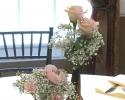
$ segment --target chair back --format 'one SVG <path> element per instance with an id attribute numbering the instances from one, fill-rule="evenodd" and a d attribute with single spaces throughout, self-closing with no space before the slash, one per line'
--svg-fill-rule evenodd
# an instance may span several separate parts
<path id="1" fill-rule="evenodd" d="M 40 60 L 44 59 L 46 62 L 46 64 L 51 64 L 52 54 L 52 49 L 48 47 L 48 43 L 50 40 L 53 34 L 53 29 L 51 26 L 48 31 L 23 31 L 7 32 L 0 32 L 0 60 L 2 61 L 9 60 L 13 59 L 11 60 L 16 60 L 23 59 L 23 60 L 27 59 L 31 60 L 36 59 L 42 59 Z M 20 67 L 16 68 L 7 68 L 3 66 L 4 67 L 0 68 L 0 72 L 14 70 L 16 71 L 21 70 L 21 71 L 24 70 L 24 71 L 28 70 L 28 71 L 32 70 L 32 65 L 31 68 L 25 68 L 27 67 L 19 68 Z"/>

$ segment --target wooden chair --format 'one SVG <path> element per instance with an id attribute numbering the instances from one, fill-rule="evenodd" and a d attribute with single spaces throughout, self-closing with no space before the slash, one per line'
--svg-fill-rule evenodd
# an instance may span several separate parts
<path id="1" fill-rule="evenodd" d="M 47 64 L 51 64 L 52 54 L 52 48 L 51 50 L 48 46 L 48 43 L 53 34 L 53 29 L 52 27 L 48 29 L 50 30 L 48 31 L 27 31 L 5 32 L 0 32 L 0 37 L 2 37 L 3 44 L 4 45 L 0 46 L 0 52 L 1 52 L 0 56 L 0 60 L 3 61 L 18 60 L 20 59 L 25 60 L 27 59 L 32 61 L 32 60 L 36 59 L 45 60 L 46 65 Z M 0 66 L 0 73 L 2 72 L 19 71 L 31 72 L 34 66 L 29 67 L 23 66 L 25 67 L 8 67 L 10 68 L 2 66 L 1 68 Z M 10 42 L 12 42 L 11 49 L 10 48 L 7 43 L 6 36 L 7 36 L 10 35 L 12 41 Z M 16 45 L 16 44 L 18 40 L 16 38 L 17 35 L 20 35 L 20 39 L 21 41 L 20 45 Z M 28 44 L 24 43 L 28 40 L 26 40 L 25 36 L 27 36 L 31 39 L 30 40 Z M 37 38 L 38 43 L 34 44 L 34 36 L 37 36 L 38 40 Z M 44 43 L 42 43 L 46 40 L 48 42 Z M 13 51 L 13 55 L 12 53 Z"/>

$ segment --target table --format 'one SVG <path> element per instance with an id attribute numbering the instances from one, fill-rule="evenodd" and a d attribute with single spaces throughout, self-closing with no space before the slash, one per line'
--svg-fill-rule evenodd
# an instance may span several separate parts
<path id="1" fill-rule="evenodd" d="M 109 95 L 98 93 L 95 92 L 95 88 L 100 87 L 100 84 L 102 87 L 107 80 L 113 78 L 111 76 L 107 76 L 95 75 L 82 75 L 81 78 L 81 90 L 82 88 L 81 92 L 82 96 L 83 96 L 84 100 L 102 100 L 100 99 L 105 100 L 125 100 L 125 98 L 123 99 L 117 98 Z"/>
<path id="2" fill-rule="evenodd" d="M 108 76 L 94 75 L 82 74 L 81 77 L 81 92 L 82 96 L 84 99 L 85 100 L 102 100 L 100 99 L 107 100 L 124 100 L 122 99 L 118 99 L 118 98 L 103 94 L 100 94 L 95 92 L 95 88 L 101 83 L 103 86 L 103 82 L 107 80 L 108 78 L 112 78 Z M 13 83 L 18 79 L 20 78 L 17 76 L 12 76 L 10 77 L 4 77 L 0 78 L 0 100 L 33 100 L 32 96 L 29 94 L 21 94 L 17 88 L 13 86 Z"/>

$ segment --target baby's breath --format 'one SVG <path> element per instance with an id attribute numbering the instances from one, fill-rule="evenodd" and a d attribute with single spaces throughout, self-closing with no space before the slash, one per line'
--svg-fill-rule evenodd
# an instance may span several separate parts
<path id="1" fill-rule="evenodd" d="M 101 34 L 97 31 L 93 31 L 92 36 L 90 38 L 86 37 L 87 36 L 82 33 L 84 35 L 81 35 L 81 31 L 77 30 L 74 33 L 73 28 L 70 24 L 62 24 L 60 25 L 59 25 L 57 30 L 53 36 L 49 44 L 50 49 L 51 48 L 53 47 L 61 49 L 64 53 L 64 57 L 69 61 L 73 63 L 73 64 L 77 66 L 86 65 L 88 64 L 90 59 L 92 59 L 92 57 L 97 55 L 97 52 L 100 47 L 104 44 L 102 34 Z"/>
<path id="2" fill-rule="evenodd" d="M 36 100 L 51 100 L 52 93 L 53 94 L 60 94 L 64 97 L 70 97 L 74 98 L 76 97 L 75 94 L 75 87 L 72 83 L 68 81 L 65 83 L 60 85 L 56 84 L 54 84 L 48 80 L 44 71 L 42 70 L 36 69 L 38 70 L 33 70 L 33 73 L 31 74 L 20 73 L 20 79 L 16 81 L 13 85 L 18 88 L 21 93 L 27 93 L 24 87 L 25 82 L 30 81 L 28 80 L 32 80 L 35 84 L 37 87 L 36 91 L 33 93 L 28 93 L 31 94 L 35 99 Z M 68 76 L 67 72 L 66 74 L 65 72 L 66 76 Z M 72 99 L 75 100 L 77 99 Z"/>

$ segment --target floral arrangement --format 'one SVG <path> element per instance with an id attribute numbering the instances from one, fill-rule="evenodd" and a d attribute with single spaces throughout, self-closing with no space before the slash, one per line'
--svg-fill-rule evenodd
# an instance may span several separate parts
<path id="1" fill-rule="evenodd" d="M 102 35 L 98 30 L 99 26 L 99 22 L 97 22 L 90 18 L 90 19 L 85 17 L 84 14 L 87 12 L 82 10 L 84 9 L 80 6 L 72 6 L 64 10 L 68 13 L 68 14 L 70 21 L 70 23 L 66 24 L 60 24 L 57 28 L 57 30 L 51 39 L 50 44 L 49 42 L 49 47 L 51 48 L 53 47 L 58 48 L 62 50 L 64 54 L 64 56 L 68 61 L 72 62 L 73 65 L 78 66 L 87 65 L 92 58 L 92 57 L 97 55 L 98 50 L 104 43 Z"/>
<path id="2" fill-rule="evenodd" d="M 54 65 L 48 64 L 50 65 L 46 65 L 44 69 L 33 69 L 33 73 L 31 74 L 20 73 L 20 79 L 15 82 L 14 85 L 14 86 L 18 87 L 21 93 L 27 93 L 31 94 L 34 98 L 36 100 L 64 100 L 64 97 L 73 98 L 71 99 L 75 100 L 75 89 L 74 85 L 70 82 L 67 81 L 67 76 L 68 76 L 64 70 L 59 69 Z"/>

